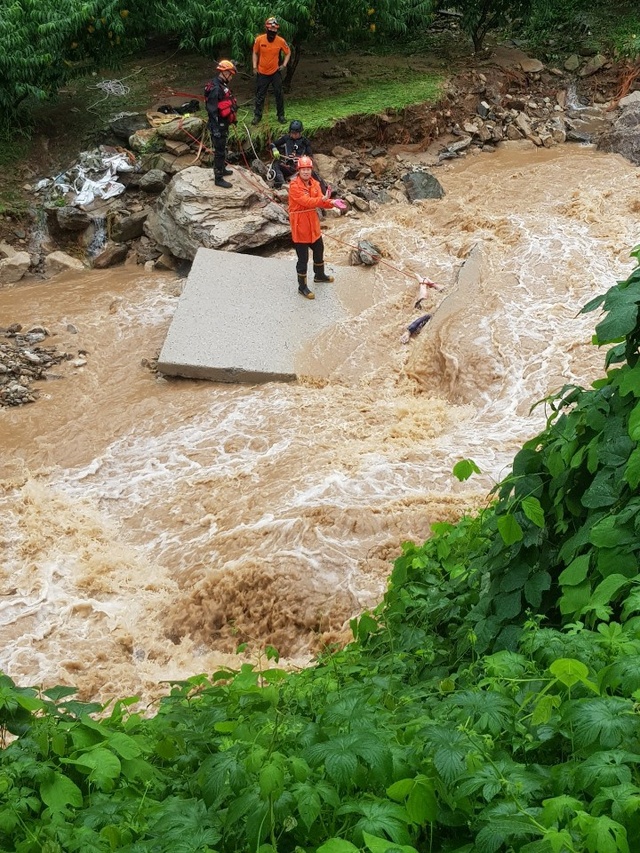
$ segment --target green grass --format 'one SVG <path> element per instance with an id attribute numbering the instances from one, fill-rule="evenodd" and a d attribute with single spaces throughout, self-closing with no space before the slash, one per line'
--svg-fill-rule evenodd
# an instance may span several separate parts
<path id="1" fill-rule="evenodd" d="M 350 90 L 334 92 L 322 98 L 303 98 L 292 96 L 286 98 L 286 112 L 290 119 L 296 118 L 303 122 L 305 135 L 312 136 L 320 130 L 332 128 L 339 120 L 354 116 L 369 116 L 381 113 L 388 109 L 399 110 L 414 104 L 436 101 L 440 95 L 444 78 L 435 74 L 415 75 L 410 79 L 380 82 L 376 80 L 368 85 L 353 84 Z M 281 126 L 275 125 L 275 117 L 270 115 L 257 128 L 250 130 L 255 145 L 263 144 L 269 135 L 280 132 Z M 247 115 L 239 114 L 240 125 L 235 132 L 241 136 L 245 134 L 242 122 L 250 119 L 251 111 L 247 110 Z M 352 78 L 344 78 L 348 83 Z"/>
<path id="2" fill-rule="evenodd" d="M 640 55 L 640 11 L 637 9 L 629 9 L 626 14 L 616 18 L 613 25 L 609 21 L 608 39 L 613 46 L 617 54 L 622 57 L 626 57 L 637 60 Z"/>

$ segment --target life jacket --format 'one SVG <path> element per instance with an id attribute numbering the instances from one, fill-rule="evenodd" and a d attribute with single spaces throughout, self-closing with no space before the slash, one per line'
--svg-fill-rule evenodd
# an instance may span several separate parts
<path id="1" fill-rule="evenodd" d="M 219 117 L 226 122 L 233 123 L 237 123 L 237 100 L 233 95 L 230 89 L 225 85 L 223 81 L 218 78 L 220 96 L 218 100 L 217 108 Z M 207 100 L 217 82 L 213 80 L 207 83 L 204 90 L 205 98 Z"/>
<path id="2" fill-rule="evenodd" d="M 229 93 L 229 97 L 218 101 L 218 111 L 221 118 L 230 123 L 237 123 L 237 99 Z"/>

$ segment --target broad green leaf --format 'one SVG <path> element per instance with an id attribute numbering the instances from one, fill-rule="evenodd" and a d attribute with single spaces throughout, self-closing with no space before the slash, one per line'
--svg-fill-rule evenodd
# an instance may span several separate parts
<path id="1" fill-rule="evenodd" d="M 543 725 L 548 723 L 554 710 L 560 706 L 561 702 L 561 698 L 556 695 L 544 694 L 538 701 L 535 706 L 532 716 L 532 721 L 533 725 Z"/>
<path id="2" fill-rule="evenodd" d="M 351 780 L 356 772 L 358 764 L 357 757 L 354 753 L 348 750 L 335 750 L 326 755 L 325 760 L 325 765 L 327 773 L 332 780 L 342 785 L 347 785 Z"/>
<path id="3" fill-rule="evenodd" d="M 75 694 L 77 693 L 77 688 L 58 685 L 43 692 L 45 696 L 55 702 L 59 702 L 59 700 Z"/>
<path id="4" fill-rule="evenodd" d="M 284 788 L 284 774 L 282 769 L 277 763 L 271 763 L 264 766 L 260 772 L 259 779 L 260 792 L 263 799 L 267 800 L 270 796 L 279 797 Z"/>
<path id="5" fill-rule="evenodd" d="M 621 523 L 615 515 L 608 515 L 603 518 L 594 525 L 590 534 L 590 542 L 600 548 L 612 548 L 633 543 L 636 541 L 636 536 L 631 524 L 625 525 Z"/>
<path id="6" fill-rule="evenodd" d="M 621 302 L 610 309 L 608 315 L 595 328 L 598 345 L 617 342 L 631 332 L 637 324 L 638 308 L 636 303 L 633 301 L 629 303 Z M 605 302 L 605 311 L 607 307 Z"/>
<path id="7" fill-rule="evenodd" d="M 540 605 L 542 597 L 542 593 L 550 589 L 551 583 L 551 576 L 547 571 L 537 572 L 528 579 L 524 589 L 526 601 L 533 607 L 537 609 Z"/>
<path id="8" fill-rule="evenodd" d="M 367 639 L 368 636 L 378 630 L 379 626 L 377 621 L 366 612 L 361 615 L 359 619 L 355 619 L 351 621 L 351 628 L 354 635 L 354 638 L 363 642 Z"/>
<path id="9" fill-rule="evenodd" d="M 62 811 L 67 805 L 71 805 L 77 808 L 81 807 L 83 803 L 83 796 L 81 790 L 72 780 L 58 772 L 54 772 L 53 777 L 40 785 L 40 795 L 43 801 L 53 812 Z"/>
<path id="10" fill-rule="evenodd" d="M 581 499 L 582 506 L 586 508 L 598 508 L 611 506 L 618 500 L 622 483 L 613 472 L 608 469 L 602 469 L 597 472 L 589 488 L 586 490 Z"/>
<path id="11" fill-rule="evenodd" d="M 589 601 L 589 607 L 596 607 L 608 604 L 617 592 L 624 586 L 630 584 L 630 579 L 620 574 L 612 574 L 603 580 L 595 589 Z"/>
<path id="12" fill-rule="evenodd" d="M 117 752 L 120 757 L 124 759 L 132 759 L 137 757 L 141 754 L 142 750 L 138 742 L 132 737 L 120 732 L 115 732 L 109 735 L 108 745 Z"/>
<path id="13" fill-rule="evenodd" d="M 414 785 L 414 779 L 410 778 L 406 778 L 393 783 L 386 791 L 388 797 L 397 802 L 402 802 L 410 793 Z"/>
<path id="14" fill-rule="evenodd" d="M 640 397 L 640 363 L 631 368 L 627 368 L 622 370 L 619 386 L 621 395 L 624 396 L 632 392 L 636 397 Z"/>
<path id="15" fill-rule="evenodd" d="M 509 546 L 523 539 L 523 532 L 521 527 L 516 518 L 510 513 L 498 517 L 497 522 L 498 529 L 505 545 Z"/>
<path id="16" fill-rule="evenodd" d="M 104 748 L 99 747 L 89 752 L 84 753 L 77 759 L 73 761 L 66 759 L 66 762 L 74 764 L 79 767 L 89 770 L 89 780 L 93 782 L 100 788 L 106 790 L 112 787 L 111 783 L 120 776 L 121 769 L 121 765 L 119 760 L 115 754 Z"/>
<path id="17" fill-rule="evenodd" d="M 319 794 L 311 785 L 301 785 L 295 793 L 298 811 L 301 819 L 307 828 L 310 828 L 319 816 L 322 810 L 322 806 Z"/>
<path id="18" fill-rule="evenodd" d="M 585 810 L 586 806 L 580 800 L 568 795 L 560 795 L 542 801 L 541 821 L 546 825 L 550 825 L 556 823 L 564 823 L 569 818 L 576 814 Z"/>
<path id="19" fill-rule="evenodd" d="M 629 853 L 626 829 L 619 823 L 605 816 L 595 817 L 588 815 L 582 815 L 578 822 L 585 835 L 586 849 L 589 853 Z"/>
<path id="20" fill-rule="evenodd" d="M 453 468 L 453 474 L 461 482 L 469 479 L 474 473 L 479 474 L 482 472 L 481 471 L 475 462 L 470 459 L 463 459 L 456 463 Z"/>
<path id="21" fill-rule="evenodd" d="M 574 659 L 564 658 L 558 658 L 549 667 L 550 672 L 563 684 L 568 687 L 571 687 L 577 683 L 585 681 L 588 677 L 589 670 L 587 666 L 580 661 Z"/>
<path id="22" fill-rule="evenodd" d="M 587 576 L 589 568 L 590 554 L 584 554 L 574 559 L 564 571 L 559 575 L 559 581 L 561 585 L 574 586 L 581 583 Z"/>
<path id="23" fill-rule="evenodd" d="M 532 523 L 541 528 L 543 528 L 545 524 L 545 518 L 543 510 L 539 500 L 536 497 L 530 496 L 523 499 L 522 504 L 522 508 L 525 515 Z"/>
<path id="24" fill-rule="evenodd" d="M 636 489 L 640 483 L 640 446 L 631 453 L 628 460 L 624 475 L 625 481 L 634 489 Z"/>
<path id="25" fill-rule="evenodd" d="M 629 417 L 628 432 L 630 438 L 634 441 L 640 440 L 640 402 L 636 404 Z"/>
<path id="26" fill-rule="evenodd" d="M 418 853 L 413 846 L 398 844 L 390 840 L 377 837 L 363 830 L 363 839 L 367 848 L 372 853 L 387 853 L 390 851 L 401 853 Z"/>
<path id="27" fill-rule="evenodd" d="M 563 588 L 563 594 L 559 602 L 560 612 L 564 615 L 574 615 L 579 613 L 588 605 L 591 595 L 591 585 L 588 579 L 574 586 L 568 586 Z"/>
<path id="28" fill-rule="evenodd" d="M 427 777 L 421 776 L 416 781 L 414 786 L 407 799 L 405 806 L 408 814 L 412 822 L 422 826 L 428 822 L 432 823 L 436 820 L 437 812 L 437 805 L 434 788 L 432 782 Z"/>
<path id="29" fill-rule="evenodd" d="M 309 766 L 306 761 L 296 756 L 292 756 L 288 760 L 290 768 L 294 778 L 298 782 L 305 782 L 309 776 L 311 771 Z"/>
<path id="30" fill-rule="evenodd" d="M 637 552 L 629 550 L 624 547 L 619 548 L 607 549 L 600 549 L 597 556 L 596 567 L 601 576 L 605 578 L 613 574 L 619 574 L 631 579 L 635 578 L 638 573 L 638 569 L 639 557 Z"/>

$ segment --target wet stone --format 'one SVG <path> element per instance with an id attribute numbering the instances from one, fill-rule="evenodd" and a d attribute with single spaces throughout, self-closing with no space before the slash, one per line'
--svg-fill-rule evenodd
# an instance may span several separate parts
<path id="1" fill-rule="evenodd" d="M 424 199 L 437 199 L 441 198 L 445 195 L 445 191 L 437 179 L 431 173 L 424 171 L 413 171 L 404 175 L 402 178 L 409 201 L 414 201 Z"/>

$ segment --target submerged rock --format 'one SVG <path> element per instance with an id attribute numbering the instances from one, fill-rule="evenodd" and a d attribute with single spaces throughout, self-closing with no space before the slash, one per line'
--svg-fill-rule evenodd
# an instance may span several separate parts
<path id="1" fill-rule="evenodd" d="M 403 176 L 402 180 L 405 186 L 407 195 L 410 201 L 414 201 L 424 199 L 437 199 L 441 198 L 445 195 L 445 191 L 439 182 L 431 173 L 424 171 L 411 171 Z"/>

